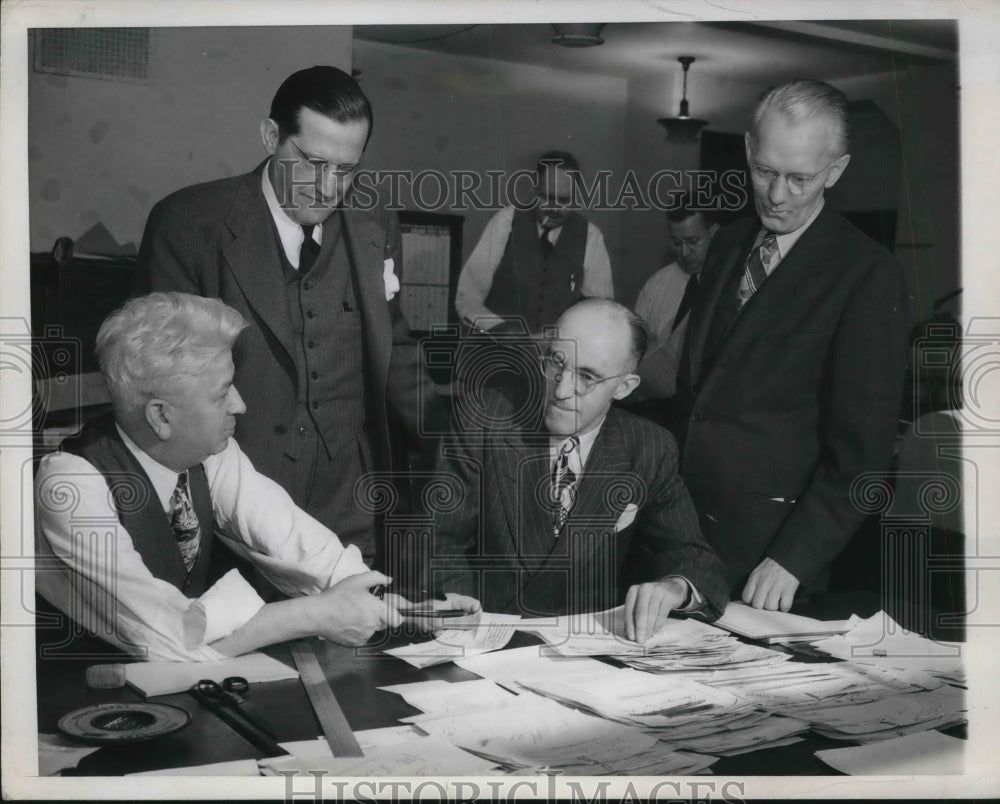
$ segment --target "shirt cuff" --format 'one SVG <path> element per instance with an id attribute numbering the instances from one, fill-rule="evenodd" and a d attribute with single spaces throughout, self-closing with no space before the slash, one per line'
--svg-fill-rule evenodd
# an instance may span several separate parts
<path id="1" fill-rule="evenodd" d="M 253 618 L 265 604 L 258 594 L 236 569 L 232 569 L 221 578 L 199 598 L 190 605 L 184 616 L 184 636 L 185 646 L 190 649 L 212 642 L 227 636 Z"/>
<path id="2" fill-rule="evenodd" d="M 687 595 L 681 606 L 674 610 L 683 613 L 692 613 L 698 611 L 703 607 L 705 600 L 692 583 L 685 577 L 678 575 L 668 575 L 664 579 L 673 578 L 679 580 L 684 584 L 687 589 Z"/>

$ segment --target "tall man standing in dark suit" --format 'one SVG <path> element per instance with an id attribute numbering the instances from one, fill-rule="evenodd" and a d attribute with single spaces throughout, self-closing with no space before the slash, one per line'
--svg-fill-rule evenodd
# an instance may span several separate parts
<path id="1" fill-rule="evenodd" d="M 905 355 L 905 315 L 901 273 L 892 256 L 824 204 L 824 191 L 836 183 L 849 163 L 847 99 L 839 90 L 818 81 L 796 81 L 768 90 L 757 103 L 745 141 L 757 217 L 736 222 L 717 233 L 703 268 L 703 290 L 692 311 L 679 381 L 683 415 L 676 431 L 683 450 L 682 472 L 697 506 L 705 535 L 727 565 L 730 586 L 754 607 L 788 610 L 798 587 L 822 589 L 829 564 L 856 532 L 864 516 L 851 500 L 852 483 L 863 473 L 886 470 L 890 462 L 900 406 Z"/>
<path id="2" fill-rule="evenodd" d="M 269 158 L 249 174 L 181 189 L 157 204 L 150 213 L 139 254 L 139 290 L 177 290 L 223 299 L 251 323 L 235 347 L 236 382 L 243 391 L 249 412 L 240 420 L 235 435 L 256 467 L 284 487 L 296 503 L 336 533 L 344 543 L 358 545 L 366 561 L 380 564 L 372 514 L 355 502 L 355 484 L 367 471 L 390 468 L 388 410 L 417 433 L 419 411 L 434 406 L 433 385 L 420 379 L 417 345 L 411 338 L 396 297 L 401 246 L 397 218 L 381 209 L 353 209 L 346 201 L 371 131 L 372 113 L 368 100 L 352 77 L 334 67 L 315 67 L 294 73 L 279 88 L 259 132 Z"/>
<path id="3" fill-rule="evenodd" d="M 586 299 L 569 308 L 557 321 L 558 337 L 543 348 L 538 380 L 525 395 L 510 395 L 497 390 L 483 392 L 480 406 L 470 402 L 456 408 L 456 438 L 443 443 L 440 471 L 456 492 L 434 525 L 433 586 L 442 592 L 481 595 L 485 610 L 540 616 L 607 609 L 625 602 L 627 636 L 642 642 L 655 633 L 673 609 L 697 613 L 714 620 L 729 602 L 721 563 L 702 538 L 693 504 L 677 471 L 677 447 L 668 430 L 612 406 L 612 402 L 629 394 L 640 381 L 634 370 L 645 349 L 647 336 L 643 320 L 612 300 Z"/>

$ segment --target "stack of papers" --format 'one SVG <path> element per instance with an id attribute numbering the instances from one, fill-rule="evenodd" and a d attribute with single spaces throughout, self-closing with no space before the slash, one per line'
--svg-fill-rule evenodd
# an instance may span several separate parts
<path id="1" fill-rule="evenodd" d="M 387 654 L 395 656 L 418 668 L 423 668 L 501 649 L 509 642 L 520 619 L 519 615 L 509 615 L 484 612 L 476 626 L 442 631 L 437 634 L 435 639 L 386 650 Z"/>
<path id="2" fill-rule="evenodd" d="M 810 711 L 808 717 L 817 733 L 835 739 L 858 741 L 864 743 L 888 739 L 933 729 L 942 729 L 966 722 L 966 711 L 963 691 L 955 687 L 943 686 L 935 690 L 898 695 L 861 705 L 829 707 Z"/>
<path id="3" fill-rule="evenodd" d="M 965 686 L 965 676 L 961 656 L 961 643 L 934 641 L 903 629 L 882 610 L 865 621 L 853 616 L 848 622 L 850 629 L 844 635 L 829 638 L 813 643 L 814 647 L 834 657 L 850 661 L 854 663 L 911 670 L 916 669 L 925 671 L 947 683 Z"/>
<path id="4" fill-rule="evenodd" d="M 824 636 L 843 633 L 850 629 L 847 621 L 824 621 L 785 612 L 757 609 L 739 602 L 730 602 L 721 618 L 715 621 L 716 626 L 750 639 L 772 642 L 810 638 L 814 639 Z"/>
<path id="5" fill-rule="evenodd" d="M 526 692 L 513 704 L 491 710 L 444 716 L 424 716 L 413 719 L 413 723 L 432 737 L 461 747 L 503 767 L 506 771 L 529 771 L 556 770 L 573 775 L 638 774 L 697 774 L 714 762 L 715 758 L 693 755 L 678 751 L 639 729 L 607 721 Z"/>
<path id="6" fill-rule="evenodd" d="M 785 744 L 798 739 L 797 735 L 808 729 L 808 723 L 801 720 L 775 717 L 739 700 L 735 695 L 697 683 L 604 665 L 602 670 L 588 674 L 578 673 L 568 677 L 521 680 L 522 686 L 553 699 L 621 723 L 641 728 L 678 748 L 717 756 Z"/>
<path id="7" fill-rule="evenodd" d="M 480 711 L 500 707 L 517 701 L 517 696 L 487 679 L 452 683 L 440 680 L 434 680 L 387 686 L 378 689 L 400 695 L 409 704 L 425 713 L 437 715 L 455 714 Z M 402 718 L 403 722 L 410 722 L 414 718 Z"/>

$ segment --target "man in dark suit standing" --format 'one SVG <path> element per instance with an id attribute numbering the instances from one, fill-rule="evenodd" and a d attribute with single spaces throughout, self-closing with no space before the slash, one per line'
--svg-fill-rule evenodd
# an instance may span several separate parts
<path id="1" fill-rule="evenodd" d="M 627 396 L 640 381 L 634 370 L 645 349 L 647 336 L 643 320 L 609 299 L 586 299 L 569 308 L 558 320 L 558 338 L 543 347 L 540 372 L 525 394 L 505 394 L 497 390 L 482 392 L 480 406 L 468 400 L 456 408 L 456 437 L 442 444 L 441 476 L 453 488 L 447 510 L 434 521 L 433 587 L 442 592 L 481 593 L 485 610 L 540 616 L 607 609 L 625 602 L 628 637 L 643 641 L 656 632 L 671 611 L 697 612 L 712 620 L 720 615 L 728 600 L 722 566 L 700 533 L 695 510 L 677 470 L 677 447 L 668 430 L 612 406 L 612 401 Z"/>
<path id="2" fill-rule="evenodd" d="M 768 90 L 757 103 L 745 141 L 757 215 L 722 229 L 712 243 L 703 272 L 703 290 L 692 311 L 679 381 L 682 417 L 676 430 L 683 454 L 682 472 L 697 506 L 705 535 L 726 564 L 731 588 L 756 608 L 789 610 L 797 588 L 822 589 L 829 564 L 856 532 L 864 516 L 851 500 L 851 486 L 863 473 L 885 471 L 890 462 L 900 406 L 905 355 L 905 304 L 901 273 L 892 256 L 824 204 L 824 191 L 835 184 L 849 163 L 847 99 L 839 90 L 818 81 L 797 81 Z"/>
<path id="3" fill-rule="evenodd" d="M 315 67 L 294 73 L 279 88 L 259 132 L 269 158 L 249 174 L 181 189 L 157 204 L 151 212 L 140 248 L 138 290 L 177 290 L 223 299 L 251 323 L 235 346 L 236 382 L 243 390 L 248 409 L 235 434 L 256 467 L 284 487 L 296 503 L 336 533 L 345 544 L 357 544 L 367 562 L 380 563 L 372 513 L 355 502 L 355 484 L 366 472 L 390 468 L 388 411 L 417 433 L 419 412 L 434 407 L 433 386 L 420 377 L 417 345 L 411 338 L 396 297 L 401 246 L 397 218 L 381 209 L 355 209 L 348 203 L 353 179 L 371 132 L 372 115 L 368 100 L 352 77 L 334 67 Z"/>

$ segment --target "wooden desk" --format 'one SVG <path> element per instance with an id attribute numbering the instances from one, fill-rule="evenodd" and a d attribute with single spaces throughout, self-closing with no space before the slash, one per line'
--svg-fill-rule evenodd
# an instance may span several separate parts
<path id="1" fill-rule="evenodd" d="M 399 718 L 420 713 L 396 695 L 376 689 L 382 686 L 433 679 L 455 682 L 476 679 L 475 675 L 450 663 L 419 671 L 397 658 L 381 654 L 371 646 L 356 650 L 314 640 L 314 648 L 348 720 L 355 731 L 397 725 Z M 179 731 L 150 741 L 126 745 L 109 745 L 83 759 L 72 775 L 112 775 L 262 757 L 261 753 L 186 693 L 156 697 L 156 701 L 180 706 L 192 714 L 191 722 Z M 68 656 L 37 660 L 39 732 L 55 733 L 58 719 L 69 712 L 91 704 L 143 700 L 131 687 L 114 690 L 90 690 L 84 683 L 86 667 L 113 659 L 94 660 Z M 714 774 L 739 776 L 836 775 L 835 771 L 813 756 L 816 750 L 844 747 L 855 743 L 831 740 L 806 732 L 802 741 L 791 745 L 720 758 L 711 768 Z M 296 679 L 252 685 L 248 698 L 274 728 L 278 741 L 311 739 L 322 733 L 300 681 Z M 510 648 L 539 643 L 537 638 L 519 632 L 511 639 Z M 285 646 L 275 646 L 266 652 L 291 665 L 291 659 Z M 391 644 L 412 641 L 413 635 L 396 635 Z M 945 732 L 954 736 L 965 737 L 964 726 Z"/>

